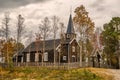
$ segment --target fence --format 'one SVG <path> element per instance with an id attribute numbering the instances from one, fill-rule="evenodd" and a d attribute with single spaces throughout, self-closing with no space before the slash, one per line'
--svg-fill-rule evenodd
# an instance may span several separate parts
<path id="1" fill-rule="evenodd" d="M 28 63 L 24 62 L 26 63 L 14 63 L 14 66 L 20 67 L 21 66 L 32 66 L 41 67 L 54 68 L 59 69 L 57 68 L 62 69 L 66 69 L 71 68 L 69 69 L 74 68 L 79 68 L 80 66 L 81 65 L 77 62 L 71 63 L 54 63 L 56 64 L 52 63 L 47 63 L 43 62 L 45 63 L 37 62 L 29 62 L 31 63 L 27 62 Z"/>

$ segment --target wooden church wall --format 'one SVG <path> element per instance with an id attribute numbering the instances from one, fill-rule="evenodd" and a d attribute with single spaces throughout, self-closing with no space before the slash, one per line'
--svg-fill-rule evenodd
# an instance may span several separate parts
<path id="1" fill-rule="evenodd" d="M 79 57 L 78 47 L 79 49 L 77 42 L 75 40 L 71 43 L 70 48 L 70 62 L 77 62 Z M 75 47 L 75 51 L 73 51 L 73 45 Z M 73 61 L 73 56 L 75 56 L 75 59 Z"/>
<path id="2" fill-rule="evenodd" d="M 69 62 L 68 61 L 68 44 L 63 44 L 62 47 L 62 52 L 60 58 L 60 62 L 65 63 Z M 66 56 L 66 60 L 63 60 L 63 56 Z"/>
<path id="3" fill-rule="evenodd" d="M 30 53 L 30 62 L 35 62 L 35 53 Z"/>
<path id="4" fill-rule="evenodd" d="M 22 56 L 18 56 L 17 61 L 17 62 L 21 62 L 22 60 Z"/>
<path id="5" fill-rule="evenodd" d="M 23 62 L 26 62 L 26 57 L 27 57 L 26 53 L 23 53 Z"/>

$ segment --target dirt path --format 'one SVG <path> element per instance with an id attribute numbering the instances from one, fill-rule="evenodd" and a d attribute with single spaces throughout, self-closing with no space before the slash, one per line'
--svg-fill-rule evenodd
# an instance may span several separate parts
<path id="1" fill-rule="evenodd" d="M 120 70 L 116 69 L 108 69 L 108 71 L 112 76 L 113 74 L 114 80 L 120 80 Z"/>

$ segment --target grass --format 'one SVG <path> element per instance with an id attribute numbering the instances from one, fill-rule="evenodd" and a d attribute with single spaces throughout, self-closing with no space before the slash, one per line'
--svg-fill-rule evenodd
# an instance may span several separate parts
<path id="1" fill-rule="evenodd" d="M 111 80 L 112 77 L 108 75 L 104 76 L 103 77 L 104 73 L 99 73 L 97 72 L 98 70 L 101 71 L 100 69 L 90 68 L 85 68 L 75 69 L 65 70 L 61 70 L 49 69 L 42 67 L 15 67 L 17 68 L 9 69 L 4 69 L 0 68 L 0 72 L 1 70 L 0 74 L 1 80 L 16 80 L 14 79 L 23 80 L 33 80 L 31 79 L 36 80 Z M 107 78 L 104 77 L 108 76 L 107 77 Z"/>
<path id="2" fill-rule="evenodd" d="M 97 75 L 98 75 L 104 78 L 104 80 L 113 80 L 113 75 L 110 74 L 107 69 L 101 68 L 87 68 L 87 70 L 91 71 Z"/>

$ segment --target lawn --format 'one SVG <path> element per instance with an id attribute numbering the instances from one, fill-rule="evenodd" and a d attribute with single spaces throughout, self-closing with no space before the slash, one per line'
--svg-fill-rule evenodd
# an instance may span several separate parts
<path id="1" fill-rule="evenodd" d="M 15 68 L 5 68 L 7 69 L 0 68 L 0 79 L 5 80 L 112 80 L 112 76 L 108 75 L 104 73 L 105 69 L 89 68 L 72 69 L 68 70 L 63 70 L 51 69 L 40 67 L 17 67 Z M 103 70 L 103 73 L 100 73 L 102 72 Z M 100 70 L 101 72 L 99 72 Z"/>

